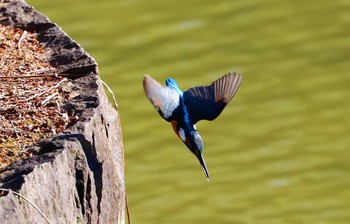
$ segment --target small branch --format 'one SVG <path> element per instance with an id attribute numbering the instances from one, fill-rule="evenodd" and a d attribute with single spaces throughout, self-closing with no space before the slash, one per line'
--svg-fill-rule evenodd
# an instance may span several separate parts
<path id="1" fill-rule="evenodd" d="M 55 92 L 55 93 L 49 96 L 44 100 L 42 101 L 41 105 L 43 106 L 47 104 L 48 102 L 49 101 L 53 98 L 58 95 L 58 92 Z"/>
<path id="2" fill-rule="evenodd" d="M 42 68 L 34 70 L 28 72 L 28 74 L 37 73 L 35 74 L 39 73 L 50 72 L 51 71 L 52 72 L 57 70 L 52 68 L 51 69 L 49 68 L 44 67 L 46 68 Z"/>
<path id="3" fill-rule="evenodd" d="M 18 138 L 19 135 L 17 134 L 19 133 L 12 121 L 10 122 L 13 128 L 17 138 Z"/>
<path id="4" fill-rule="evenodd" d="M 125 201 L 126 205 L 127 215 L 128 224 L 131 224 L 131 218 L 129 208 L 127 196 L 125 191 Z"/>
<path id="5" fill-rule="evenodd" d="M 58 112 L 61 116 L 62 114 L 61 113 L 60 104 L 58 100 L 56 98 L 56 102 L 55 100 L 57 106 Z"/>
<path id="6" fill-rule="evenodd" d="M 64 75 L 54 74 L 44 74 L 40 75 L 29 75 L 13 76 L 0 76 L 0 79 L 8 79 L 12 78 L 16 79 L 21 78 L 29 78 L 44 77 L 50 77 L 50 76 L 54 77 L 58 76 L 62 76 Z"/>
<path id="7" fill-rule="evenodd" d="M 62 82 L 67 80 L 67 78 L 65 78 L 63 79 L 54 86 L 53 86 L 46 90 L 38 94 L 36 94 L 28 99 L 26 100 L 28 101 L 36 98 L 39 97 L 44 94 L 52 90 L 53 89 L 58 87 Z"/>
<path id="8" fill-rule="evenodd" d="M 18 47 L 19 51 L 23 51 L 21 49 L 21 44 L 22 40 L 26 37 L 27 33 L 27 31 L 24 31 L 21 36 L 18 42 Z"/>
<path id="9" fill-rule="evenodd" d="M 129 206 L 127 196 L 126 190 L 125 192 L 125 208 L 126 208 L 128 224 L 131 224 L 131 218 Z M 109 86 L 102 80 L 101 79 L 102 84 L 106 87 L 112 96 L 114 102 L 114 106 L 117 111 L 118 109 L 118 104 L 117 104 L 115 96 L 113 92 Z M 124 149 L 123 144 L 124 143 L 121 143 L 122 147 L 123 155 L 123 171 L 125 171 Z M 120 137 L 120 139 L 123 139 L 121 135 Z M 119 133 L 121 134 L 121 132 Z M 120 120 L 119 121 L 120 123 Z"/>
<path id="10" fill-rule="evenodd" d="M 67 74 L 60 73 L 60 74 L 55 73 L 53 74 L 43 74 L 31 75 L 27 75 L 30 73 L 18 76 L 0 76 L 0 79 L 8 79 L 15 78 L 13 79 L 29 78 L 46 77 L 70 77 L 72 76 L 77 77 L 81 77 L 77 75 Z"/>
<path id="11" fill-rule="evenodd" d="M 42 216 L 47 222 L 47 223 L 51 224 L 50 220 L 46 217 L 44 213 L 32 202 L 29 199 L 22 195 L 16 192 L 11 190 L 11 189 L 0 188 L 1 191 L 4 191 L 11 192 L 16 195 L 22 198 L 34 207 Z"/>
<path id="12" fill-rule="evenodd" d="M 113 92 L 107 84 L 102 80 L 101 79 L 102 84 L 106 87 L 111 94 L 114 102 L 115 109 L 118 110 L 118 104 L 117 104 L 115 96 Z"/>

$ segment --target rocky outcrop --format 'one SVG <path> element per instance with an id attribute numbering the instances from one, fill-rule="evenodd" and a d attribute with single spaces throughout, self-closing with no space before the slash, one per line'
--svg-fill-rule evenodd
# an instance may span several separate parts
<path id="1" fill-rule="evenodd" d="M 26 197 L 38 207 L 52 223 L 124 223 L 125 194 L 122 138 L 118 112 L 112 107 L 107 98 L 99 76 L 96 62 L 75 42 L 56 25 L 50 22 L 48 18 L 40 14 L 33 8 L 27 5 L 24 1 L 16 0 L 8 1 L 0 1 L 0 24 L 19 28 L 29 31 L 38 33 L 38 39 L 44 46 L 50 63 L 56 67 L 60 73 L 66 74 L 69 79 L 61 88 L 64 93 L 69 94 L 70 101 L 65 102 L 64 107 L 68 112 L 76 114 L 79 118 L 75 124 L 51 140 L 37 144 L 30 149 L 34 153 L 31 158 L 15 162 L 0 173 L 0 187 L 14 191 Z M 29 203 L 22 198 L 9 191 L 0 197 L 0 217 L 1 223 L 45 223 L 43 216 Z"/>

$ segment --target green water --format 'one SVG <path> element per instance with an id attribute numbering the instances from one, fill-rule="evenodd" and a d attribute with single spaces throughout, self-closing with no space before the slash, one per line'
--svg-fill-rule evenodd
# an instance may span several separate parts
<path id="1" fill-rule="evenodd" d="M 287 223 L 350 224 L 350 103 L 350 1 L 345 0 L 279 1 L 275 0 L 265 1 L 197 1 L 140 1 L 136 0 L 124 1 L 71 1 L 66 0 L 46 1 L 30 0 L 29 2 L 59 25 L 97 60 L 102 77 L 113 89 L 116 94 L 122 120 L 126 161 L 126 181 L 133 223 L 152 224 L 156 223 L 171 224 L 183 223 L 196 224 L 231 223 L 250 223 L 283 224 Z M 175 78 L 184 90 L 193 85 L 207 84 L 229 71 L 240 71 L 244 76 L 243 83 L 236 96 L 218 119 L 212 122 L 202 121 L 197 126 L 205 142 L 205 157 L 212 180 L 207 182 L 196 159 L 175 135 L 169 124 L 160 118 L 143 93 L 142 84 L 143 74 L 148 73 L 161 82 L 168 76 Z"/>

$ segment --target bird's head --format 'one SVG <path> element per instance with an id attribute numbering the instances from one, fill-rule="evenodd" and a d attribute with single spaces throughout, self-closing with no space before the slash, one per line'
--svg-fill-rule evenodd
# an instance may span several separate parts
<path id="1" fill-rule="evenodd" d="M 167 86 L 172 88 L 176 90 L 178 94 L 182 96 L 183 94 L 182 90 L 180 89 L 177 83 L 174 79 L 170 78 L 168 78 L 165 80 L 166 86 Z"/>
<path id="2" fill-rule="evenodd" d="M 204 149 L 204 144 L 202 139 L 198 131 L 197 130 L 193 130 L 191 133 L 191 141 L 192 145 L 191 143 L 193 149 L 195 149 L 192 151 L 198 151 L 199 154 L 203 153 Z M 194 152 L 194 153 L 196 156 L 198 155 Z"/>
<path id="3" fill-rule="evenodd" d="M 192 148 L 190 149 L 195 156 L 196 156 L 200 163 L 207 180 L 211 180 L 210 179 L 209 173 L 202 154 L 204 150 L 204 144 L 202 139 L 198 131 L 195 130 L 191 132 L 191 138 L 192 136 L 191 143 Z"/>
<path id="4" fill-rule="evenodd" d="M 171 122 L 174 130 L 175 132 L 178 136 L 192 153 L 196 156 L 199 161 L 205 175 L 208 181 L 210 179 L 208 171 L 202 154 L 204 150 L 204 146 L 203 141 L 199 133 L 196 129 L 191 130 L 191 131 L 186 133 L 183 128 L 179 128 L 178 125 L 177 120 L 176 122 L 175 120 Z"/>

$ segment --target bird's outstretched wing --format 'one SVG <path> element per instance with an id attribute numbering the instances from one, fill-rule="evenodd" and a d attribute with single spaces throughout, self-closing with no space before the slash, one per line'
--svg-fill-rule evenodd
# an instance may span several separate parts
<path id="1" fill-rule="evenodd" d="M 242 78 L 241 74 L 237 73 L 229 73 L 214 81 L 208 86 L 204 86 L 192 87 L 185 91 L 183 95 L 184 99 L 190 118 L 193 123 L 196 123 L 200 120 L 213 120 L 219 116 L 222 111 L 228 103 L 233 97 L 238 89 Z"/>
<path id="2" fill-rule="evenodd" d="M 153 105 L 157 110 L 162 117 L 166 120 L 169 121 L 173 120 L 173 115 L 174 111 L 178 108 L 180 100 L 179 97 L 180 99 L 179 93 L 177 93 L 175 89 L 171 88 L 172 87 L 163 86 L 158 82 L 148 75 L 144 75 L 143 85 L 145 93 L 148 98 Z"/>

